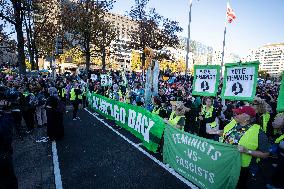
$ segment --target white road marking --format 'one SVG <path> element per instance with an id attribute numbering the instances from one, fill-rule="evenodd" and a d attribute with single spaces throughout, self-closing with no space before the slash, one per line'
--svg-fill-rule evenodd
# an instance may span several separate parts
<path id="1" fill-rule="evenodd" d="M 58 158 L 57 152 L 56 143 L 55 141 L 52 142 L 52 146 L 53 162 L 54 169 L 55 183 L 56 189 L 63 189 L 61 177 Z"/>
<path id="2" fill-rule="evenodd" d="M 94 117 L 98 120 L 102 122 L 104 124 L 110 129 L 122 138 L 133 146 L 141 152 L 152 160 L 166 170 L 181 181 L 191 188 L 196 189 L 198 189 L 198 187 L 197 187 L 186 179 L 176 172 L 171 168 L 167 165 L 166 165 L 162 162 L 157 159 L 146 151 L 140 147 L 141 143 L 137 144 L 136 144 L 128 139 L 128 138 L 123 135 L 116 130 L 111 127 L 108 123 L 104 122 L 104 120 L 98 117 L 87 109 L 88 108 L 84 108 L 84 110 L 91 114 Z"/>

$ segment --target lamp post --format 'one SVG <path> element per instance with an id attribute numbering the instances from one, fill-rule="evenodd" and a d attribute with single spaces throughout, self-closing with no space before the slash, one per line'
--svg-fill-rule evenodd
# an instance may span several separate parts
<path id="1" fill-rule="evenodd" d="M 192 4 L 192 0 L 190 0 L 190 4 L 189 15 L 188 32 L 187 42 L 186 55 L 186 74 L 188 73 L 189 57 L 190 40 L 190 30 L 191 16 Z"/>

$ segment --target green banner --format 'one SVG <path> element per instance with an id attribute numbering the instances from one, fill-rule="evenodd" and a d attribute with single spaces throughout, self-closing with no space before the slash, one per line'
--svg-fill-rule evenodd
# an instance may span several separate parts
<path id="1" fill-rule="evenodd" d="M 165 129 L 163 155 L 164 163 L 166 163 L 180 174 L 201 188 L 208 189 L 218 189 L 223 188 L 230 189 L 234 189 L 237 184 L 241 167 L 241 156 L 236 146 L 229 145 L 206 139 L 187 133 L 167 125 Z"/>
<path id="2" fill-rule="evenodd" d="M 220 71 L 221 67 L 217 65 L 194 65 L 194 75 L 193 86 L 193 90 L 192 94 L 194 95 L 205 96 L 216 96 L 218 89 L 219 80 L 220 76 Z"/>
<path id="3" fill-rule="evenodd" d="M 277 102 L 277 111 L 280 112 L 284 112 L 284 71 L 282 74 L 282 79 L 280 88 L 279 93 L 278 99 Z"/>
<path id="4" fill-rule="evenodd" d="M 232 64 L 226 64 L 222 91 L 222 98 L 224 99 L 235 100 L 243 100 L 252 101 L 255 97 L 257 81 L 258 73 L 259 62 L 257 61 L 255 62 L 249 62 L 237 64 L 236 63 Z"/>
<path id="5" fill-rule="evenodd" d="M 120 126 L 129 131 L 137 137 L 143 141 L 143 145 L 149 150 L 155 152 L 157 151 L 159 143 L 160 143 L 165 126 L 163 119 L 157 115 L 153 114 L 141 107 L 135 106 L 117 101 L 109 99 L 103 96 L 93 93 L 92 94 L 88 93 L 88 99 L 90 107 L 108 119 L 113 120 Z"/>

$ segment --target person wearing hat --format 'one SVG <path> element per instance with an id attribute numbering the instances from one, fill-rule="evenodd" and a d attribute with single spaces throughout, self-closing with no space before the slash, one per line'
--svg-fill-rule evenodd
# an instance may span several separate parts
<path id="1" fill-rule="evenodd" d="M 279 188 L 283 188 L 284 186 L 283 178 L 282 177 L 282 173 L 284 169 L 284 134 L 282 134 L 282 135 L 275 139 L 275 145 L 277 145 L 277 157 L 278 155 L 277 161 L 277 165 L 275 169 L 273 175 L 272 173 L 272 178 L 271 183 L 266 185 L 266 187 L 270 189 Z M 278 114 L 277 115 L 272 123 L 273 128 L 281 131 L 284 132 L 284 112 Z"/>
<path id="2" fill-rule="evenodd" d="M 222 136 L 222 142 L 233 145 L 238 145 L 238 148 L 241 154 L 241 170 L 237 188 L 247 188 L 247 182 L 250 171 L 250 168 L 254 167 L 258 161 L 258 158 L 267 158 L 269 155 L 269 151 L 270 145 L 268 139 L 266 135 L 259 125 L 253 124 L 253 120 L 256 115 L 255 109 L 251 106 L 243 106 L 232 110 L 234 114 L 234 119 L 230 123 L 225 126 L 223 131 L 215 131 L 215 134 L 218 134 Z"/>

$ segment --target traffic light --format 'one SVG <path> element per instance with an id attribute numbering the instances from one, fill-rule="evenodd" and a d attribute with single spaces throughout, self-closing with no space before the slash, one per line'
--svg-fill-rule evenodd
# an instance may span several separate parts
<path id="1" fill-rule="evenodd" d="M 56 37 L 55 40 L 55 53 L 56 55 L 63 54 L 63 39 L 60 37 Z"/>

